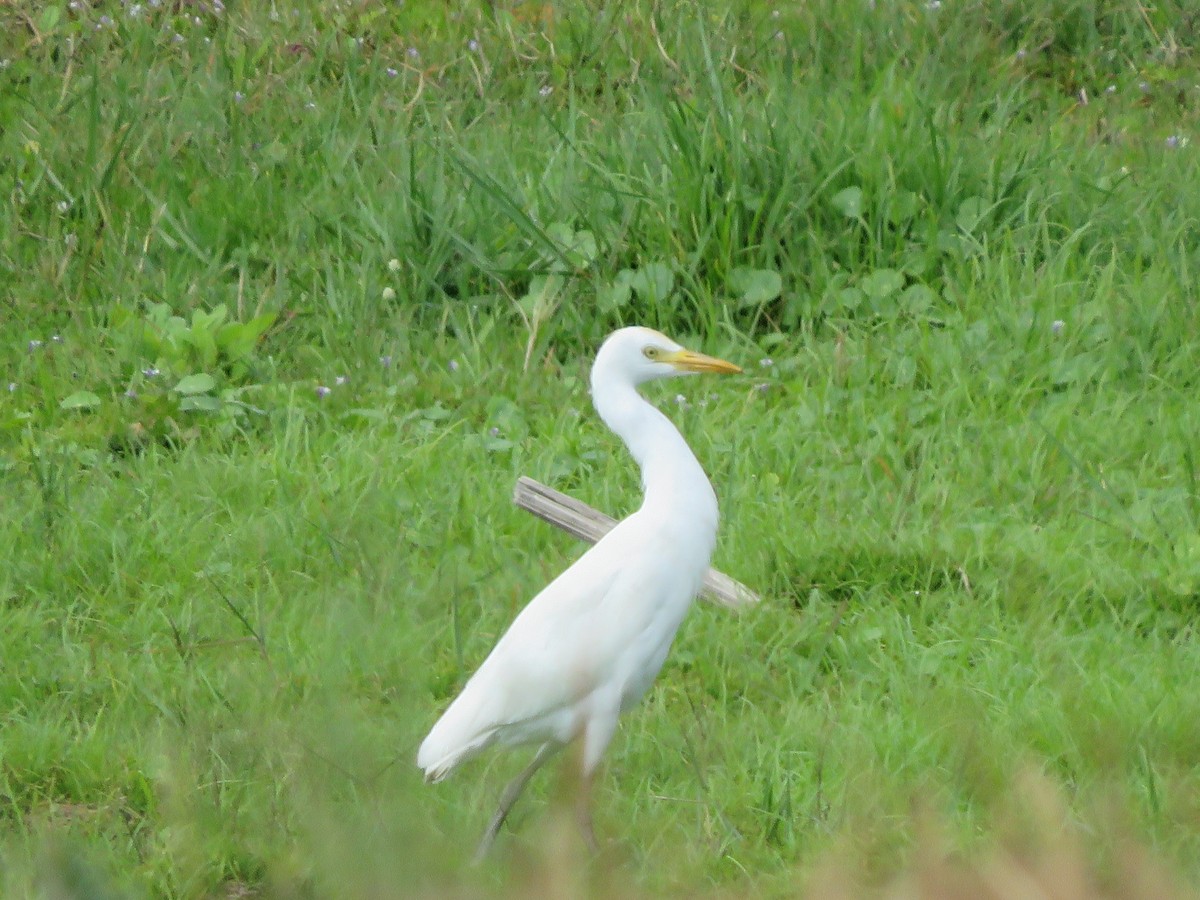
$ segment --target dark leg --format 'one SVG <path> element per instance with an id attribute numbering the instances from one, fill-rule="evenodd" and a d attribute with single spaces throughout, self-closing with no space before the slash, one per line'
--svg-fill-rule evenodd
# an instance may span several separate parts
<path id="1" fill-rule="evenodd" d="M 539 748 L 532 762 L 509 783 L 502 794 L 499 807 L 489 824 L 479 844 L 473 860 L 473 864 L 479 864 L 487 855 L 499 831 L 517 800 L 531 778 L 540 767 L 561 748 L 558 744 L 546 743 Z"/>
<path id="2" fill-rule="evenodd" d="M 576 800 L 576 818 L 583 838 L 590 851 L 596 854 L 599 850 L 599 845 L 595 836 L 591 807 L 592 793 L 597 771 L 603 754 L 611 740 L 616 729 L 619 709 L 615 704 L 609 709 L 595 710 L 585 729 L 580 747 L 580 778 Z"/>
<path id="3" fill-rule="evenodd" d="M 599 852 L 599 846 L 595 836 L 591 807 L 591 798 L 594 773 L 584 773 L 579 784 L 579 789 L 576 799 L 576 818 L 584 841 L 588 848 L 593 854 Z"/>

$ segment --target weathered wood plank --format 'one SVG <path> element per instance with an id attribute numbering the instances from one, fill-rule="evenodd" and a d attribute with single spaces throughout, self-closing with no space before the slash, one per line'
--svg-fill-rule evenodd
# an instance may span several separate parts
<path id="1" fill-rule="evenodd" d="M 581 540 L 594 544 L 616 524 L 616 520 L 583 502 L 526 476 L 521 476 L 514 489 L 513 498 L 514 504 Z M 761 598 L 743 584 L 714 569 L 708 569 L 701 596 L 728 607 L 736 608 L 758 603 Z"/>

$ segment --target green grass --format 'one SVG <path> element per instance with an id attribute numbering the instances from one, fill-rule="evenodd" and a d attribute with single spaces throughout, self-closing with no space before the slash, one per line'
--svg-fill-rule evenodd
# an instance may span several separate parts
<path id="1" fill-rule="evenodd" d="M 5 895 L 370 897 L 500 892 L 791 895 L 835 858 L 874 885 L 909 867 L 931 814 L 951 846 L 975 858 L 1006 839 L 1008 817 L 1035 803 L 1015 787 L 1032 771 L 1052 785 L 1100 883 L 1119 883 L 1124 842 L 1133 840 L 1185 881 L 1200 882 L 1200 529 L 1197 288 L 1200 163 L 1199 17 L 1181 0 L 1145 6 L 1099 0 L 771 4 L 387 4 L 360 2 L 266 6 L 9 4 L 0 10 L 0 762 L 0 875 Z M 554 777 L 541 779 L 483 870 L 464 867 L 500 784 L 523 760 L 499 755 L 429 789 L 412 764 L 417 742 L 523 604 L 581 550 L 509 503 L 512 482 L 527 473 L 618 515 L 637 506 L 637 473 L 591 412 L 585 378 L 593 349 L 614 326 L 643 322 L 745 366 L 746 377 L 652 389 L 709 469 L 724 511 L 715 565 L 763 593 L 763 605 L 739 615 L 703 604 L 690 616 L 654 689 L 617 735 L 598 797 L 598 828 L 616 845 L 585 871 L 555 808 Z M 231 322 L 260 321 L 261 341 L 193 316 L 224 306 Z"/>

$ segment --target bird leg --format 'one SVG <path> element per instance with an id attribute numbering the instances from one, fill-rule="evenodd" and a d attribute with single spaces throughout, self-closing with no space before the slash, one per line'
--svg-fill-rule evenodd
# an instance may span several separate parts
<path id="1" fill-rule="evenodd" d="M 594 781 L 594 773 L 585 771 L 581 777 L 575 803 L 576 819 L 584 841 L 590 852 L 598 854 L 599 846 L 595 835 L 591 805 L 592 786 Z"/>
<path id="2" fill-rule="evenodd" d="M 473 858 L 473 864 L 479 864 L 488 854 L 495 839 L 514 805 L 531 778 L 542 765 L 560 749 L 559 745 L 547 742 L 540 747 L 531 763 L 516 776 L 506 787 L 502 795 L 499 806 L 483 835 Z"/>

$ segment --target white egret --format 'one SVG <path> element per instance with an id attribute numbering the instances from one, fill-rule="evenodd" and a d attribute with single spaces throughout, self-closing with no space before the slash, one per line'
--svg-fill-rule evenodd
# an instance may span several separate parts
<path id="1" fill-rule="evenodd" d="M 602 420 L 626 445 L 641 469 L 644 500 L 639 509 L 612 529 L 526 606 L 420 745 L 417 762 L 429 782 L 441 781 L 456 766 L 493 745 L 540 744 L 532 762 L 508 785 L 481 842 L 477 858 L 484 856 L 530 777 L 545 761 L 574 740 L 580 741 L 582 780 L 577 811 L 585 839 L 594 847 L 589 794 L 594 773 L 616 729 L 618 718 L 643 696 L 661 668 L 677 630 L 701 586 L 715 543 L 719 509 L 713 488 L 691 450 L 667 416 L 641 397 L 635 388 L 645 381 L 692 373 L 736 373 L 742 370 L 728 362 L 685 349 L 659 332 L 644 327 L 627 327 L 612 333 L 599 350 L 591 374 L 592 401 Z"/>

